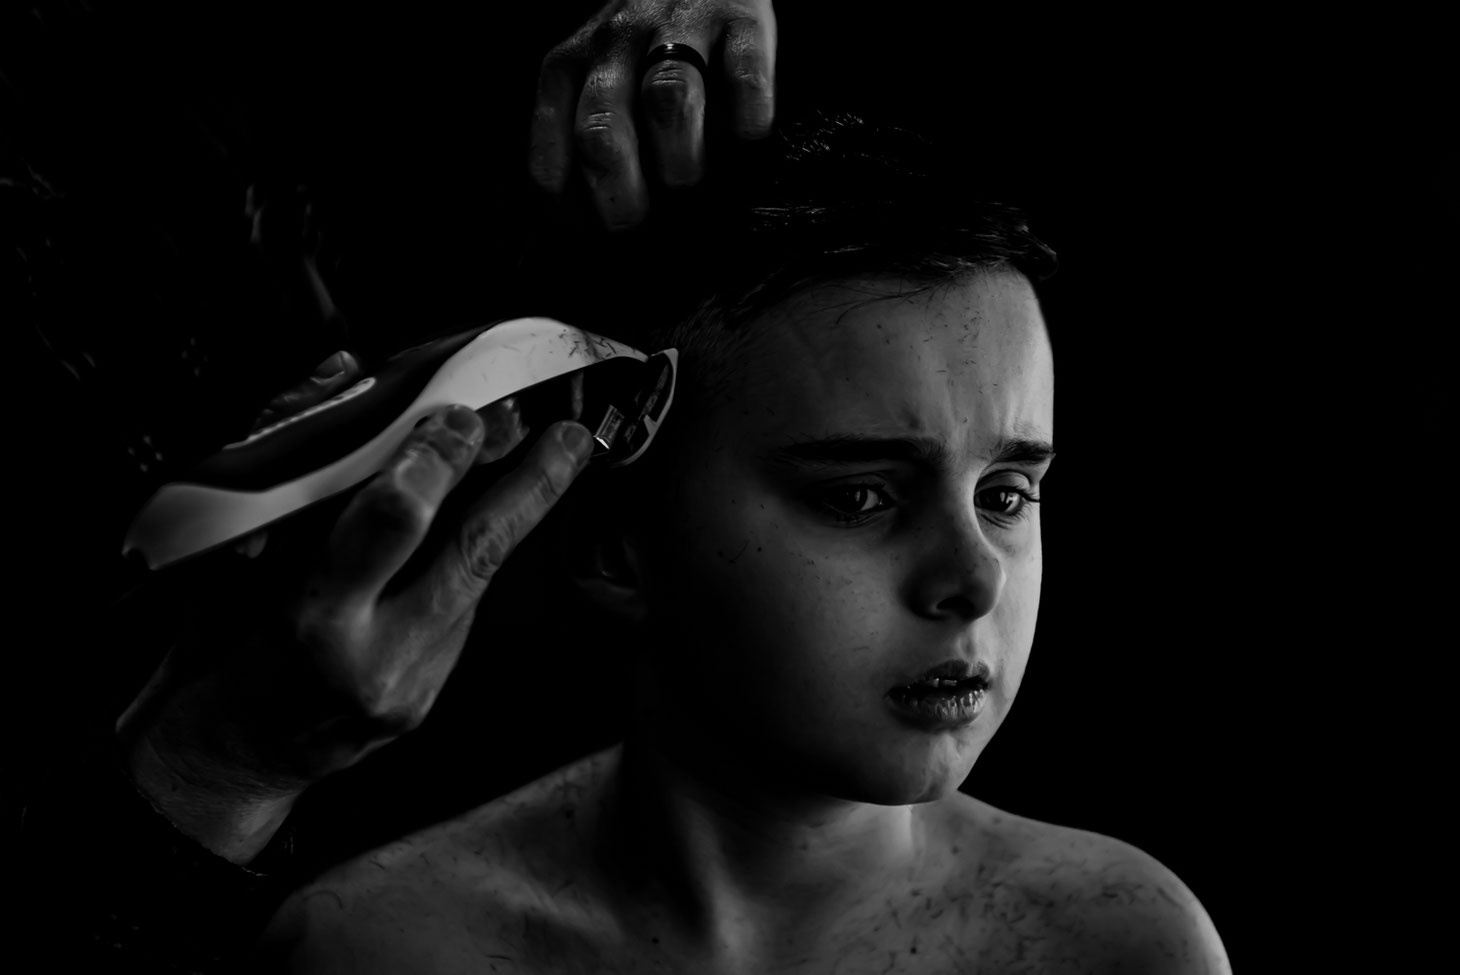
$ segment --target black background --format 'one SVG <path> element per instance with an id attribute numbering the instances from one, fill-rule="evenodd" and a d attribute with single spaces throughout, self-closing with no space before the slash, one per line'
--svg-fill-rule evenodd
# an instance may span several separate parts
<path id="1" fill-rule="evenodd" d="M 1022 202 L 1063 263 L 1043 298 L 1056 343 L 1058 460 L 1045 486 L 1046 584 L 1034 656 L 1016 709 L 965 788 L 1013 812 L 1119 836 L 1174 868 L 1208 908 L 1239 971 L 1289 967 L 1319 946 L 1338 952 L 1398 901 L 1424 923 L 1424 901 L 1397 872 L 1359 881 L 1432 829 L 1435 733 L 1424 692 L 1439 639 L 1420 611 L 1443 587 L 1445 453 L 1453 332 L 1455 165 L 1439 112 L 1450 76 L 1425 48 L 1433 23 L 1284 22 L 1245 12 L 1033 16 L 909 3 L 862 18 L 842 4 L 801 3 L 780 13 L 779 95 L 784 105 L 874 106 L 966 146 L 970 188 Z M 366 359 L 444 323 L 499 315 L 521 237 L 541 214 L 525 176 L 527 118 L 540 54 L 584 19 L 594 3 L 512 16 L 426 3 L 373 12 L 343 3 L 151 8 L 41 4 L 7 42 L 7 168 L 22 161 L 53 185 L 51 316 L 44 335 L 15 325 L 11 559 L 16 567 L 8 790 L 107 722 L 162 653 L 145 608 L 120 625 L 103 609 L 131 580 L 113 554 L 125 517 L 159 476 L 235 435 L 261 400 L 337 347 L 336 337 L 297 320 L 246 255 L 243 186 L 310 184 L 328 229 L 324 271 Z M 614 737 L 611 692 L 587 703 L 583 722 L 522 730 L 520 702 L 567 660 L 586 673 L 611 672 L 616 639 L 569 600 L 530 581 L 552 551 L 530 544 L 488 600 L 515 620 L 512 639 L 474 643 L 433 717 L 415 736 L 311 793 L 298 814 L 317 858 L 339 857 L 484 799 Z M 164 463 L 141 475 L 127 453 L 144 433 L 164 447 Z M 86 349 L 97 366 L 69 374 L 55 351 Z"/>

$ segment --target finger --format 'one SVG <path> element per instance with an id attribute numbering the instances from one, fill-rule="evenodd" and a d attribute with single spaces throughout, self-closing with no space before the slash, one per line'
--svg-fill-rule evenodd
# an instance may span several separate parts
<path id="1" fill-rule="evenodd" d="M 486 433 L 482 419 L 468 407 L 454 406 L 434 413 L 411 433 L 390 463 L 353 497 L 333 529 L 322 565 L 311 580 L 310 595 L 328 605 L 344 609 L 367 606 L 374 602 L 394 574 L 402 568 L 424 538 L 441 503 L 470 466 Z"/>
<path id="2" fill-rule="evenodd" d="M 775 103 L 774 90 L 776 43 L 776 26 L 772 15 L 768 12 L 764 17 L 737 18 L 726 25 L 723 46 L 723 67 L 728 84 L 733 130 L 738 137 L 757 140 L 769 134 L 774 118 Z"/>
<path id="3" fill-rule="evenodd" d="M 639 160 L 639 146 L 632 120 L 637 58 L 631 46 L 631 34 L 621 32 L 605 34 L 606 40 L 601 40 L 597 61 L 588 69 L 578 103 L 575 124 L 575 147 L 600 219 L 611 230 L 627 229 L 641 222 L 647 206 L 647 192 Z"/>
<path id="4" fill-rule="evenodd" d="M 357 360 L 348 352 L 343 350 L 327 358 L 306 381 L 277 396 L 268 403 L 255 422 L 254 430 L 284 417 L 292 415 L 328 399 L 352 384 L 358 378 L 361 368 Z"/>
<path id="5" fill-rule="evenodd" d="M 705 80 L 696 67 L 682 60 L 667 59 L 656 62 L 646 70 L 640 84 L 641 113 L 646 139 L 652 150 L 658 176 L 667 187 L 688 186 L 697 183 L 703 174 L 704 158 Z M 649 51 L 665 43 L 683 43 L 700 53 L 702 58 L 709 45 L 703 36 L 686 37 L 671 30 L 660 30 L 651 41 Z"/>
<path id="6" fill-rule="evenodd" d="M 266 546 L 268 535 L 267 530 L 259 530 L 246 536 L 233 545 L 234 551 L 248 559 L 255 559 L 261 554 Z"/>
<path id="7" fill-rule="evenodd" d="M 418 611 L 453 620 L 472 610 L 495 574 L 523 538 L 540 522 L 586 465 L 591 454 L 592 440 L 588 429 L 570 420 L 554 424 L 540 437 L 522 464 L 495 484 L 470 508 L 457 532 L 418 583 L 401 596 Z"/>
<path id="8" fill-rule="evenodd" d="M 483 422 L 483 437 L 471 466 L 477 466 L 492 463 L 510 454 L 526 436 L 530 428 L 523 423 L 517 401 L 513 396 L 487 407 L 478 413 Z M 254 559 L 261 555 L 267 546 L 271 534 L 265 528 L 246 536 L 234 545 L 234 551 L 248 559 Z"/>
<path id="9" fill-rule="evenodd" d="M 531 427 L 523 423 L 519 403 L 515 397 L 509 397 L 487 407 L 480 412 L 484 423 L 484 438 L 473 461 L 473 465 L 484 465 L 500 460 L 514 450 L 526 436 Z"/>
<path id="10" fill-rule="evenodd" d="M 544 59 L 540 71 L 530 133 L 529 170 L 534 181 L 545 190 L 561 194 L 566 187 L 572 156 L 574 126 L 578 93 L 586 70 L 586 60 L 582 52 L 584 41 L 575 38 L 553 49 Z"/>

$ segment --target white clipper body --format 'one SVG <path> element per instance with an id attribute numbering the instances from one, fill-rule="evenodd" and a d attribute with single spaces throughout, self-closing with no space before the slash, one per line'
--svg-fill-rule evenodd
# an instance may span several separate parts
<path id="1" fill-rule="evenodd" d="M 359 484 L 378 472 L 419 422 L 433 411 L 456 403 L 476 410 L 549 380 L 585 369 L 583 422 L 595 436 L 594 461 L 618 468 L 642 457 L 672 405 L 678 358 L 673 348 L 648 355 L 631 347 L 547 318 L 523 318 L 464 332 L 398 353 L 374 373 L 326 401 L 277 422 L 223 448 L 183 478 L 160 488 L 137 514 L 126 535 L 122 554 L 139 554 L 150 569 L 159 569 L 239 538 Z"/>

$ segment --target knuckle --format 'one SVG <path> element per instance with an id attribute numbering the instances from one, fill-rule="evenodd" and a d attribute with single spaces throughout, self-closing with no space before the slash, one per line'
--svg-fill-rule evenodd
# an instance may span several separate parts
<path id="1" fill-rule="evenodd" d="M 753 19 L 739 18 L 728 22 L 726 26 L 728 41 L 723 55 L 726 71 L 733 84 L 755 91 L 769 91 L 772 85 L 770 65 L 761 44 L 762 25 Z"/>
<path id="2" fill-rule="evenodd" d="M 582 44 L 574 38 L 552 47 L 544 56 L 540 65 L 539 76 L 546 76 L 570 72 L 583 59 Z"/>
<path id="3" fill-rule="evenodd" d="M 592 48 L 601 54 L 622 49 L 634 32 L 633 17 L 627 10 L 621 10 L 601 21 L 592 28 L 590 34 Z"/>
<path id="4" fill-rule="evenodd" d="M 367 673 L 356 676 L 349 690 L 349 698 L 357 716 L 373 721 L 380 715 L 389 709 L 392 690 L 391 682 L 381 674 Z"/>
<path id="5" fill-rule="evenodd" d="M 465 461 L 470 459 L 471 451 L 474 444 L 457 432 L 452 430 L 443 423 L 432 423 L 425 426 L 418 432 L 420 449 L 431 453 L 453 467 L 461 466 Z"/>
<path id="6" fill-rule="evenodd" d="M 299 386 L 281 392 L 269 401 L 266 408 L 281 413 L 286 414 L 298 409 L 309 396 L 310 390 L 309 386 Z"/>
<path id="7" fill-rule="evenodd" d="M 621 81 L 620 75 L 609 66 L 600 65 L 585 76 L 580 95 L 580 103 L 584 120 L 596 115 L 613 114 L 616 91 Z"/>
<path id="8" fill-rule="evenodd" d="M 377 724 L 385 735 L 391 737 L 397 737 L 417 730 L 423 723 L 427 713 L 425 710 L 413 706 L 394 708 L 376 717 Z"/>
<path id="9" fill-rule="evenodd" d="M 553 465 L 540 472 L 533 481 L 532 494 L 533 498 L 543 510 L 550 508 L 563 496 L 567 486 L 567 478 L 564 473 L 557 465 Z"/>
<path id="10" fill-rule="evenodd" d="M 501 519 L 477 519 L 468 525 L 460 537 L 460 559 L 468 584 L 483 585 L 490 582 L 510 554 L 513 546 L 510 526 Z"/>
<path id="11" fill-rule="evenodd" d="M 768 25 L 767 21 L 754 13 L 739 11 L 725 18 L 721 26 L 727 36 L 737 41 L 737 48 L 756 48 L 767 31 Z"/>
<path id="12" fill-rule="evenodd" d="M 532 109 L 533 139 L 539 143 L 545 143 L 556 147 L 560 140 L 555 130 L 561 125 L 566 113 L 562 106 L 546 99 L 539 99 Z"/>
<path id="13" fill-rule="evenodd" d="M 684 123 L 693 114 L 695 86 L 689 75 L 694 69 L 673 62 L 663 62 L 644 80 L 641 97 L 647 116 L 659 126 L 672 127 Z"/>
<path id="14" fill-rule="evenodd" d="M 397 679 L 391 673 L 373 673 L 359 677 L 351 695 L 356 714 L 367 721 L 374 732 L 389 735 L 404 733 L 418 726 L 423 715 L 418 715 L 415 709 L 405 702 Z"/>
<path id="15" fill-rule="evenodd" d="M 769 97 L 773 87 L 772 82 L 759 59 L 745 58 L 732 63 L 729 67 L 730 81 L 740 92 L 742 96 L 755 101 L 765 100 Z"/>
<path id="16" fill-rule="evenodd" d="M 585 161 L 592 166 L 604 170 L 615 168 L 625 154 L 617 130 L 621 123 L 619 113 L 612 111 L 591 112 L 584 117 L 576 132 L 577 146 Z"/>
<path id="17" fill-rule="evenodd" d="M 434 514 L 433 506 L 426 500 L 400 487 L 393 478 L 379 477 L 366 489 L 362 513 L 369 531 L 397 534 L 412 534 L 423 531 L 429 524 Z"/>

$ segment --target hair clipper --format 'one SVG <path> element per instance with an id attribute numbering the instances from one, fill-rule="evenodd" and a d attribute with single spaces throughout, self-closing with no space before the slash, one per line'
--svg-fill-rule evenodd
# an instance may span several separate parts
<path id="1" fill-rule="evenodd" d="M 674 348 L 648 355 L 626 345 L 543 317 L 499 322 L 426 343 L 393 356 L 381 368 L 325 401 L 279 420 L 222 449 L 179 480 L 162 486 L 138 512 L 124 538 L 123 555 L 140 556 L 150 569 L 160 569 L 238 539 L 358 485 L 379 471 L 420 421 L 438 409 L 457 403 L 478 410 L 515 393 L 531 398 L 531 387 L 580 371 L 584 374 L 581 421 L 595 437 L 592 462 L 620 468 L 641 458 L 664 421 L 673 400 L 678 358 Z"/>

